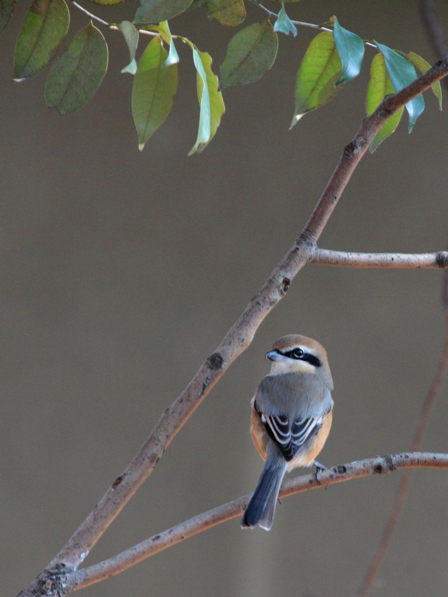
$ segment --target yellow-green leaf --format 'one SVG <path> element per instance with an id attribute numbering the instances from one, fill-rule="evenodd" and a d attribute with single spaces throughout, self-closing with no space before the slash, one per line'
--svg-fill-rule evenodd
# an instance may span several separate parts
<path id="1" fill-rule="evenodd" d="M 370 71 L 370 79 L 367 92 L 366 105 L 366 110 L 368 116 L 375 110 L 386 95 L 396 93 L 388 73 L 385 60 L 383 54 L 379 53 L 373 58 Z M 370 146 L 369 150 L 372 154 L 377 147 L 395 131 L 401 119 L 404 110 L 403 106 L 389 118 L 377 134 Z"/>
<path id="2" fill-rule="evenodd" d="M 344 85 L 335 86 L 342 72 L 342 64 L 332 34 L 328 32 L 322 32 L 314 38 L 308 48 L 302 61 L 297 74 L 295 90 L 295 110 L 290 129 L 308 112 L 320 108 L 336 96 Z"/>
<path id="3" fill-rule="evenodd" d="M 221 118 L 225 111 L 225 107 L 223 98 L 218 86 L 219 83 L 218 78 L 213 72 L 211 67 L 212 63 L 212 58 L 208 53 L 199 51 L 196 47 L 192 46 L 194 64 L 197 71 L 197 91 L 200 108 L 200 114 L 198 132 L 196 143 L 190 151 L 188 155 L 202 152 L 213 138 L 220 124 Z"/>
<path id="4" fill-rule="evenodd" d="M 14 68 L 13 79 L 18 80 L 32 76 L 46 66 L 54 56 L 62 40 L 67 33 L 70 21 L 70 15 L 65 0 L 35 0 L 25 18 L 15 47 Z"/>
<path id="5" fill-rule="evenodd" d="M 49 107 L 55 107 L 61 115 L 72 112 L 80 108 L 89 101 L 99 87 L 107 70 L 108 62 L 108 48 L 102 33 L 90 22 L 73 37 L 66 51 L 53 62 L 47 81 L 45 89 L 45 98 Z"/>
<path id="6" fill-rule="evenodd" d="M 205 5 L 209 19 L 217 19 L 221 24 L 231 26 L 236 26 L 242 23 L 246 16 L 246 11 L 244 3 L 244 0 L 206 0 Z"/>
<path id="7" fill-rule="evenodd" d="M 163 123 L 171 110 L 173 102 L 173 97 L 177 90 L 178 78 L 178 70 L 176 64 L 164 67 L 163 65 L 168 56 L 168 52 L 164 49 L 161 39 L 156 37 L 148 45 L 138 63 L 138 68 L 134 78 L 132 94 L 132 112 L 139 142 L 139 147 L 141 151 L 151 136 Z"/>
<path id="8" fill-rule="evenodd" d="M 404 55 L 422 74 L 431 68 L 431 65 L 423 58 L 412 51 Z M 436 81 L 432 86 L 432 90 L 434 94 L 438 100 L 439 104 L 439 109 L 442 110 L 442 93 L 440 81 Z"/>

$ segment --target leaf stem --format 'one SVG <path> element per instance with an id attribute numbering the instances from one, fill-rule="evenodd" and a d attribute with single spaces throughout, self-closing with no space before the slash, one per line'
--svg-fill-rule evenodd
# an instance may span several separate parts
<path id="1" fill-rule="evenodd" d="M 84 13 L 92 19 L 110 28 L 110 24 L 99 17 L 90 12 L 83 7 L 74 0 L 72 0 L 72 4 L 82 12 Z"/>

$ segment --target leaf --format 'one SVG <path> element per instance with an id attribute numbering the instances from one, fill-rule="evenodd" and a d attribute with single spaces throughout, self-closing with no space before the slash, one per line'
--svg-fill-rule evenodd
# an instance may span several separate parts
<path id="1" fill-rule="evenodd" d="M 158 29 L 162 33 L 162 38 L 169 46 L 169 51 L 168 55 L 166 59 L 162 65 L 164 67 L 179 63 L 180 59 L 175 46 L 173 37 L 170 30 L 168 21 L 164 21 L 159 24 Z"/>
<path id="2" fill-rule="evenodd" d="M 206 0 L 205 5 L 209 19 L 217 19 L 221 24 L 231 26 L 236 26 L 242 23 L 245 19 L 246 15 L 246 11 L 244 3 L 244 0 Z"/>
<path id="3" fill-rule="evenodd" d="M 137 11 L 134 21 L 134 23 L 158 23 L 167 20 L 184 12 L 192 2 L 192 0 L 141 0 L 139 9 Z"/>
<path id="4" fill-rule="evenodd" d="M 139 33 L 132 23 L 128 21 L 124 21 L 117 25 L 123 35 L 128 46 L 129 51 L 130 55 L 130 63 L 125 67 L 121 71 L 121 73 L 129 73 L 133 75 L 137 72 L 137 63 L 135 59 L 135 56 L 139 40 Z"/>
<path id="5" fill-rule="evenodd" d="M 70 21 L 70 15 L 65 0 L 35 0 L 25 18 L 15 47 L 14 68 L 13 79 L 18 80 L 32 76 L 46 66 L 54 56 L 62 40 L 67 33 Z"/>
<path id="6" fill-rule="evenodd" d="M 295 38 L 297 35 L 297 29 L 295 25 L 291 20 L 287 14 L 285 8 L 284 3 L 282 3 L 282 7 L 278 14 L 278 17 L 274 25 L 273 30 L 276 32 L 281 32 L 287 35 L 291 32 Z"/>
<path id="7" fill-rule="evenodd" d="M 221 66 L 221 76 L 220 89 L 233 85 L 251 83 L 261 78 L 264 73 L 272 67 L 278 51 L 278 38 L 270 22 L 257 23 L 243 29 L 232 38 L 228 46 L 226 56 Z"/>
<path id="8" fill-rule="evenodd" d="M 370 71 L 370 79 L 367 92 L 366 105 L 367 116 L 373 113 L 385 96 L 389 94 L 396 93 L 388 73 L 385 60 L 383 54 L 379 53 L 373 58 Z M 377 147 L 395 131 L 401 119 L 404 109 L 402 106 L 398 111 L 393 114 L 386 122 L 377 134 L 370 146 L 369 150 L 372 154 Z"/>
<path id="9" fill-rule="evenodd" d="M 88 0 L 92 3 L 102 5 L 116 5 L 123 2 L 125 0 Z"/>
<path id="10" fill-rule="evenodd" d="M 197 91 L 200 108 L 200 114 L 198 132 L 197 138 L 195 144 L 188 154 L 189 156 L 196 152 L 198 153 L 202 152 L 213 138 L 220 124 L 221 118 L 225 111 L 225 107 L 222 94 L 218 87 L 219 82 L 217 77 L 213 72 L 211 67 L 212 63 L 212 58 L 207 52 L 200 52 L 197 48 L 193 46 L 193 58 L 197 73 Z"/>
<path id="11" fill-rule="evenodd" d="M 175 46 L 173 37 L 170 30 L 168 21 L 163 21 L 156 25 L 148 25 L 145 27 L 140 28 L 151 31 L 159 33 L 161 38 L 169 47 L 169 53 L 165 61 L 161 66 L 168 66 L 172 64 L 177 64 L 180 60 Z M 185 37 L 181 39 L 185 39 L 186 43 L 191 44 Z"/>
<path id="12" fill-rule="evenodd" d="M 413 65 L 406 59 L 390 48 L 382 44 L 375 42 L 378 48 L 384 56 L 389 76 L 396 91 L 400 91 L 417 78 L 417 74 Z M 409 116 L 408 132 L 411 133 L 413 127 L 417 119 L 425 109 L 425 102 L 421 94 L 406 104 L 406 108 Z"/>
<path id="13" fill-rule="evenodd" d="M 308 112 L 320 108 L 334 98 L 342 88 L 342 85 L 335 86 L 342 72 L 342 63 L 336 48 L 333 36 L 330 32 L 322 32 L 314 38 L 308 48 L 302 61 L 297 74 L 295 90 L 295 112 L 290 127 L 291 128 Z"/>
<path id="14" fill-rule="evenodd" d="M 360 72 L 365 50 L 364 42 L 359 36 L 349 31 L 341 26 L 335 16 L 333 26 L 333 35 L 338 53 L 342 63 L 342 72 L 336 84 L 338 86 L 355 78 Z"/>
<path id="15" fill-rule="evenodd" d="M 149 24 L 145 26 L 139 27 L 140 31 L 145 30 L 151 31 L 159 33 L 161 38 L 166 44 L 170 45 L 171 34 L 168 25 L 168 21 L 163 21 L 157 24 Z"/>
<path id="16" fill-rule="evenodd" d="M 0 31 L 2 31 L 7 25 L 13 13 L 15 5 L 15 0 L 0 0 Z"/>
<path id="17" fill-rule="evenodd" d="M 149 43 L 138 64 L 138 68 L 134 80 L 132 94 L 132 112 L 139 142 L 139 149 L 143 150 L 146 143 L 152 135 L 165 121 L 172 107 L 173 97 L 177 90 L 178 78 L 178 72 L 177 65 L 162 67 L 168 55 L 160 38 L 156 37 Z"/>
<path id="18" fill-rule="evenodd" d="M 412 51 L 404 55 L 422 74 L 431 68 L 431 65 L 423 58 Z M 437 98 L 439 103 L 439 109 L 442 110 L 442 93 L 440 81 L 436 81 L 432 86 L 432 90 L 434 94 Z"/>
<path id="19" fill-rule="evenodd" d="M 107 70 L 108 62 L 108 48 L 103 35 L 90 21 L 87 26 L 80 30 L 72 39 L 66 51 L 53 62 L 47 81 L 45 89 L 46 102 L 50 108 L 55 107 L 61 115 L 72 112 L 80 108 L 89 101 L 99 87 Z"/>

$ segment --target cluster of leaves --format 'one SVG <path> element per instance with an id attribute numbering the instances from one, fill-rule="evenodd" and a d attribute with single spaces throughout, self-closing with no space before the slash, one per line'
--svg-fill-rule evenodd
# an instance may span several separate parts
<path id="1" fill-rule="evenodd" d="M 297 35 L 297 23 L 290 19 L 283 4 L 278 14 L 261 7 L 269 16 L 268 20 L 245 27 L 230 39 L 225 58 L 220 68 L 220 79 L 213 73 L 211 56 L 206 52 L 202 52 L 186 37 L 171 34 L 168 20 L 191 8 L 205 8 L 209 17 L 231 26 L 240 25 L 246 16 L 244 0 L 141 0 L 133 22 L 124 21 L 116 25 L 96 19 L 108 28 L 121 31 L 129 48 L 130 62 L 122 71 L 133 75 L 132 109 L 140 150 L 169 115 L 177 89 L 179 56 L 175 44 L 175 40 L 187 45 L 191 50 L 197 77 L 197 91 L 200 113 L 197 139 L 189 154 L 202 151 L 214 137 L 225 110 L 222 90 L 232 85 L 250 83 L 259 79 L 273 66 L 277 55 L 280 33 Z M 14 80 L 21 81 L 35 74 L 52 62 L 45 86 L 45 98 L 48 106 L 57 108 L 60 114 L 72 113 L 90 100 L 102 82 L 108 66 L 108 47 L 103 34 L 91 21 L 73 37 L 64 52 L 55 57 L 69 30 L 70 14 L 66 0 L 34 0 L 25 18 L 16 44 L 14 60 Z M 372 59 L 366 104 L 367 114 L 371 114 L 386 95 L 402 89 L 417 77 L 416 68 L 422 73 L 431 66 L 413 51 L 405 54 L 377 42 L 367 42 L 341 26 L 335 16 L 325 26 L 317 27 L 321 31 L 310 43 L 297 73 L 295 88 L 295 107 L 291 128 L 303 115 L 324 105 L 336 96 L 346 83 L 360 74 L 366 45 L 380 50 Z M 403 109 L 389 119 L 372 144 L 371 152 L 397 128 L 403 113 Z M 410 132 L 425 106 L 423 97 L 419 96 L 407 104 Z M 14 9 L 14 0 L 0 0 L 0 30 L 6 26 Z M 144 35 L 152 38 L 137 62 L 136 55 L 139 40 Z M 432 87 L 441 107 L 441 85 L 437 83 Z M 100 4 L 116 4 L 123 0 L 90 0 Z"/>

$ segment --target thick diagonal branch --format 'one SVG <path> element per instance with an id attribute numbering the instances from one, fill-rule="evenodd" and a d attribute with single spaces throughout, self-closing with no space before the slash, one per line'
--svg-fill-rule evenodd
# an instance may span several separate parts
<path id="1" fill-rule="evenodd" d="M 151 473 L 171 441 L 191 416 L 228 368 L 251 343 L 256 331 L 266 316 L 285 295 L 293 279 L 310 258 L 311 253 L 324 229 L 354 171 L 381 127 L 394 112 L 448 74 L 448 60 L 441 60 L 427 72 L 397 94 L 387 96 L 370 116 L 365 118 L 353 140 L 346 146 L 337 166 L 302 233 L 273 271 L 261 289 L 248 305 L 214 352 L 206 359 L 181 395 L 166 409 L 153 430 L 127 468 L 116 478 L 103 497 L 74 534 L 41 574 L 21 593 L 20 597 L 34 597 L 45 594 L 50 573 L 62 567 L 68 571 L 76 570 L 108 527 Z"/>

